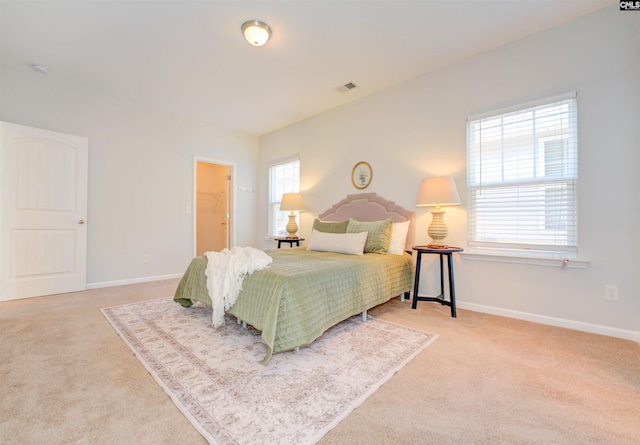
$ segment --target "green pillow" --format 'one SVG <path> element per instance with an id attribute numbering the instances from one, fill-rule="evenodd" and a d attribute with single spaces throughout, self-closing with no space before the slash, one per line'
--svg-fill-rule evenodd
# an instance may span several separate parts
<path id="1" fill-rule="evenodd" d="M 388 250 L 391 238 L 393 219 L 391 218 L 386 220 L 371 222 L 363 222 L 350 218 L 348 224 L 346 233 L 353 233 L 368 232 L 367 239 L 364 250 L 365 253 L 375 253 L 386 254 Z"/>
<path id="2" fill-rule="evenodd" d="M 314 229 L 320 232 L 329 233 L 346 233 L 347 227 L 349 223 L 349 220 L 347 220 L 340 222 L 320 221 L 319 219 L 314 219 L 313 229 Z"/>

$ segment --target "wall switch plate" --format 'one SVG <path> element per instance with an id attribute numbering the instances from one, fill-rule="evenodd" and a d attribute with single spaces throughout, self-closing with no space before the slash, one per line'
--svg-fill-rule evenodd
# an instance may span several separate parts
<path id="1" fill-rule="evenodd" d="M 149 255 L 147 254 L 143 254 L 142 257 L 142 263 L 149 263 Z"/>
<path id="2" fill-rule="evenodd" d="M 614 301 L 618 301 L 618 286 L 616 285 L 605 285 L 605 297 L 604 295 L 605 300 Z"/>

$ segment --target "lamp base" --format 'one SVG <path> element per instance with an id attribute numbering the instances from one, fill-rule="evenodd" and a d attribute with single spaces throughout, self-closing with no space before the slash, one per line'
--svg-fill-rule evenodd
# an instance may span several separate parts
<path id="1" fill-rule="evenodd" d="M 298 231 L 298 227 L 295 220 L 295 215 L 292 211 L 288 216 L 289 218 L 288 225 L 287 223 L 286 229 L 288 233 L 289 234 L 285 237 L 288 239 L 298 239 L 298 235 L 297 237 L 296 233 Z"/>
<path id="2" fill-rule="evenodd" d="M 430 245 L 446 246 L 444 240 L 448 234 L 448 227 L 444 221 L 443 216 L 446 212 L 442 210 L 432 210 L 431 213 L 433 217 L 432 221 L 428 229 L 427 234 L 431 237 L 433 241 Z"/>

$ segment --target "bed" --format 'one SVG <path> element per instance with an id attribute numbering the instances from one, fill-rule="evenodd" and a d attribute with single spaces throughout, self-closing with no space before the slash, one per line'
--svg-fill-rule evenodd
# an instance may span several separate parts
<path id="1" fill-rule="evenodd" d="M 332 326 L 350 317 L 366 311 L 397 296 L 407 296 L 413 285 L 414 267 L 411 255 L 403 251 L 413 243 L 414 213 L 400 207 L 374 193 L 349 195 L 326 211 L 320 214 L 314 224 L 314 230 L 308 245 L 311 249 L 314 239 L 321 239 L 315 228 L 329 234 L 334 229 L 323 230 L 323 223 L 328 227 L 339 227 L 330 222 L 343 224 L 347 220 L 357 229 L 356 222 L 361 222 L 363 227 L 377 226 L 390 219 L 394 226 L 408 227 L 399 253 L 396 240 L 396 254 L 365 253 L 361 255 L 351 255 L 329 251 L 318 251 L 300 247 L 269 250 L 265 252 L 274 259 L 269 268 L 257 271 L 245 278 L 236 302 L 226 313 L 261 331 L 261 337 L 267 349 L 262 363 L 266 364 L 274 353 L 295 349 L 310 344 Z M 180 282 L 173 299 L 187 308 L 197 301 L 207 306 L 212 304 L 207 290 L 205 272 L 207 261 L 205 256 L 194 258 Z"/>

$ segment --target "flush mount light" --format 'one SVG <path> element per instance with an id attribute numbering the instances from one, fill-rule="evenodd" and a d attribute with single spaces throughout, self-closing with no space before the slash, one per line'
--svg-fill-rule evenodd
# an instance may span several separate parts
<path id="1" fill-rule="evenodd" d="M 48 71 L 47 67 L 41 65 L 35 64 L 33 64 L 32 67 L 33 70 L 38 73 L 42 74 L 46 74 Z"/>
<path id="2" fill-rule="evenodd" d="M 271 28 L 265 23 L 261 21 L 257 20 L 249 20 L 242 24 L 241 28 L 244 35 L 246 39 L 251 45 L 256 46 L 263 46 L 267 42 L 271 35 Z"/>

